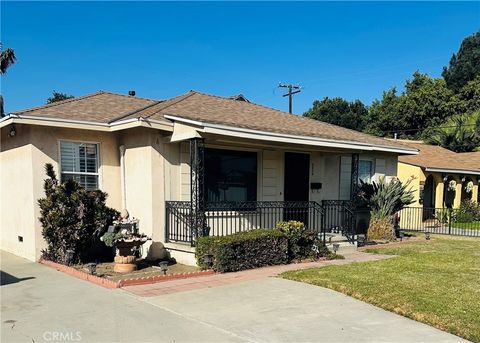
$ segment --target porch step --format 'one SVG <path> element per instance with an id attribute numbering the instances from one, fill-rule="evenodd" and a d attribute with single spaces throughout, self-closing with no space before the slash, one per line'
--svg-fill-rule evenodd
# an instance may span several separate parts
<path id="1" fill-rule="evenodd" d="M 170 256 L 174 258 L 179 263 L 192 266 L 196 266 L 195 252 L 195 248 L 189 244 L 169 242 L 164 244 L 165 249 L 169 252 Z"/>
<path id="2" fill-rule="evenodd" d="M 338 247 L 337 253 L 341 255 L 344 254 L 352 253 L 357 251 L 357 247 L 356 243 L 354 244 L 351 243 L 347 241 L 348 242 L 339 242 L 327 243 L 326 246 L 329 250 L 333 252 L 333 244 L 339 244 L 339 249 Z"/>

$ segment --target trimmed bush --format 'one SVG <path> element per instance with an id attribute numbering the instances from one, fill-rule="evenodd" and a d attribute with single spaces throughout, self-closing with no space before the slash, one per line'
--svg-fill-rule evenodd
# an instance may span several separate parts
<path id="1" fill-rule="evenodd" d="M 288 240 L 288 246 L 289 260 L 302 259 L 313 257 L 317 257 L 314 249 L 314 245 L 321 246 L 318 241 L 316 232 L 306 229 L 304 223 L 297 221 L 288 221 L 286 222 L 280 222 L 276 224 L 276 229 L 285 234 Z"/>
<path id="2" fill-rule="evenodd" d="M 104 245 L 99 238 L 118 215 L 117 211 L 105 205 L 107 194 L 100 191 L 88 192 L 74 180 L 69 180 L 64 183 L 58 181 L 51 163 L 45 166 L 48 177 L 45 181 L 44 186 L 46 197 L 38 200 L 41 215 L 39 219 L 42 225 L 42 235 L 47 243 L 47 248 L 43 253 L 42 257 L 60 263 L 72 263 L 87 262 L 92 259 L 101 259 L 106 254 L 110 253 L 112 249 L 106 249 Z M 72 251 L 71 257 L 67 252 Z"/>
<path id="3" fill-rule="evenodd" d="M 265 266 L 285 264 L 289 262 L 288 253 L 288 239 L 283 233 L 278 230 L 259 229 L 221 237 L 208 236 L 199 238 L 196 243 L 196 253 L 197 264 L 204 269 L 210 267 L 205 264 L 204 257 L 207 253 L 213 255 L 213 269 L 219 272 L 231 272 L 261 267 Z"/>

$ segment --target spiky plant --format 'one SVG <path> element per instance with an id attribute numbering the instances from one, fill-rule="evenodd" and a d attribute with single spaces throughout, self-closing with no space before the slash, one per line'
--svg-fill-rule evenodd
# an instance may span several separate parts
<path id="1" fill-rule="evenodd" d="M 365 193 L 364 200 L 367 204 L 370 210 L 371 218 L 367 235 L 369 239 L 396 240 L 395 232 L 392 220 L 394 214 L 412 203 L 414 198 L 414 191 L 410 186 L 413 178 L 404 183 L 396 179 L 389 182 L 386 181 L 385 177 L 380 177 L 379 182 L 372 182 L 372 184 L 362 184 L 362 188 L 367 188 L 371 191 Z"/>

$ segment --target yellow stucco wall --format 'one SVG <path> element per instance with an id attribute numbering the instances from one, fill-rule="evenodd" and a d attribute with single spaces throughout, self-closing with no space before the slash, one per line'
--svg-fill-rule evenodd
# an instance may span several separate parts
<path id="1" fill-rule="evenodd" d="M 424 184 L 427 177 L 431 175 L 435 183 L 435 207 L 440 208 L 444 207 L 444 188 L 443 176 L 441 173 L 431 172 L 426 172 L 419 167 L 404 163 L 398 162 L 398 177 L 402 182 L 406 182 L 411 176 L 417 177 L 412 183 L 415 190 L 414 196 L 415 202 L 409 206 L 412 207 L 419 207 L 424 206 L 419 203 L 419 192 L 420 186 Z M 478 176 L 470 175 L 448 174 L 447 176 L 452 178 L 457 182 L 455 196 L 453 204 L 453 208 L 459 208 L 461 203 L 465 199 L 462 199 L 462 188 L 466 185 L 462 183 L 462 177 L 468 177 L 473 181 L 474 185 L 471 199 L 476 202 L 478 198 L 479 185 L 478 182 Z"/>

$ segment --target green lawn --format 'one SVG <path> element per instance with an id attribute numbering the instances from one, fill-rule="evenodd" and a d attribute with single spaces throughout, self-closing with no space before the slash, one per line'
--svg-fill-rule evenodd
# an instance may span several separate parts
<path id="1" fill-rule="evenodd" d="M 351 264 L 342 266 L 333 266 L 283 273 L 282 277 L 333 289 L 385 309 L 425 323 L 473 341 L 480 342 L 480 238 L 453 237 L 433 235 L 431 241 L 422 241 L 395 247 L 369 250 L 368 252 L 398 255 L 398 257 L 386 260 Z"/>
<path id="2" fill-rule="evenodd" d="M 454 228 L 465 229 L 480 230 L 480 221 L 474 221 L 472 222 L 463 223 L 457 222 L 452 224 L 453 229 Z"/>

